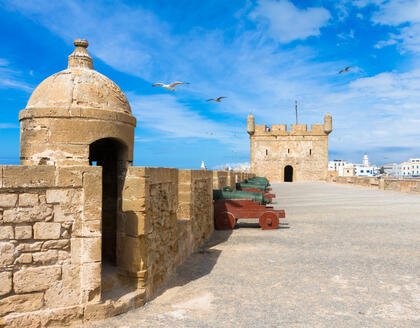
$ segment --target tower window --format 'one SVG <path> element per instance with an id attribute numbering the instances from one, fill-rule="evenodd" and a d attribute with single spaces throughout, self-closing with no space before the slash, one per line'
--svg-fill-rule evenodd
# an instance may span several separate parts
<path id="1" fill-rule="evenodd" d="M 290 149 L 288 149 L 287 152 L 290 153 Z"/>
<path id="2" fill-rule="evenodd" d="M 268 149 L 266 149 L 266 156 L 268 156 Z"/>
<path id="3" fill-rule="evenodd" d="M 309 153 L 309 155 L 312 155 L 312 150 L 310 148 Z"/>

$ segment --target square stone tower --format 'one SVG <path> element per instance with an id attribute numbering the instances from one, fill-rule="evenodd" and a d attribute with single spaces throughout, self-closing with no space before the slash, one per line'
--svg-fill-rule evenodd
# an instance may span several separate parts
<path id="1" fill-rule="evenodd" d="M 309 131 L 306 124 L 300 124 L 292 125 L 289 132 L 286 125 L 271 125 L 271 127 L 264 125 L 255 125 L 254 117 L 250 114 L 247 120 L 247 131 L 250 136 L 251 154 L 251 171 L 258 176 L 265 176 L 272 182 L 313 181 L 322 181 L 326 179 L 328 168 L 328 136 L 332 129 L 332 117 L 328 112 L 324 118 L 324 124 L 312 124 Z"/>

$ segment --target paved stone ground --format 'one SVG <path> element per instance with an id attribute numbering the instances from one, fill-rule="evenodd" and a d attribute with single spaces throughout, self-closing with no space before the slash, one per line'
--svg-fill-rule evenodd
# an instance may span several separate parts
<path id="1" fill-rule="evenodd" d="M 171 279 L 166 290 L 142 308 L 102 322 L 87 324 L 82 327 L 312 327 L 420 327 L 420 196 L 394 192 L 372 190 L 359 187 L 322 183 L 275 184 L 273 188 L 277 195 L 277 208 L 285 208 L 288 225 L 274 231 L 263 231 L 248 223 L 231 232 L 216 232 L 204 251 L 193 254 Z"/>

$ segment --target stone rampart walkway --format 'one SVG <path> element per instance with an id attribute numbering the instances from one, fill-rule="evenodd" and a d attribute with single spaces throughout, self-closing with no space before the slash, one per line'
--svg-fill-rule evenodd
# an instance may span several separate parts
<path id="1" fill-rule="evenodd" d="M 192 255 L 171 280 L 167 290 L 143 307 L 112 319 L 82 326 L 91 327 L 251 327 L 420 327 L 420 196 L 400 193 L 372 190 L 359 187 L 321 183 L 276 184 L 273 189 L 277 195 L 277 208 L 285 208 L 288 224 L 275 231 L 263 231 L 247 223 L 232 232 L 216 232 L 206 248 Z"/>

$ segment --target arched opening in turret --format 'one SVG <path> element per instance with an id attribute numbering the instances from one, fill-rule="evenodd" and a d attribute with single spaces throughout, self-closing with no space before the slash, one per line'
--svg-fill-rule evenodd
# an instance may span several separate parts
<path id="1" fill-rule="evenodd" d="M 103 269 L 108 266 L 116 267 L 118 262 L 117 255 L 117 221 L 121 211 L 121 203 L 122 185 L 126 171 L 127 163 L 127 146 L 115 139 L 111 138 L 104 138 L 91 143 L 89 147 L 89 161 L 90 165 L 102 166 L 102 259 Z"/>
<path id="2" fill-rule="evenodd" d="M 284 169 L 284 182 L 293 182 L 293 167 L 289 165 L 286 165 Z"/>

